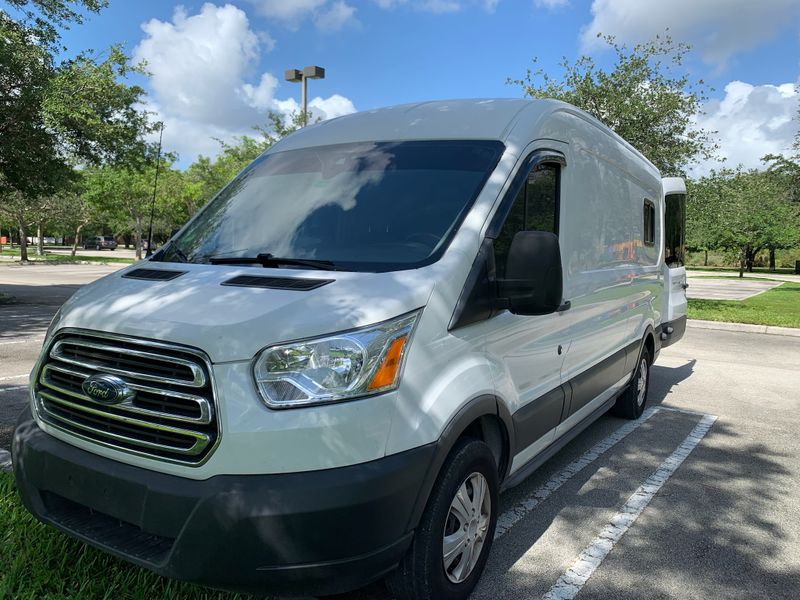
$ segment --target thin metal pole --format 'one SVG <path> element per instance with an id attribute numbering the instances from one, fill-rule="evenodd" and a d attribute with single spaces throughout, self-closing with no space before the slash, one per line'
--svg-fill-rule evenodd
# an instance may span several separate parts
<path id="1" fill-rule="evenodd" d="M 301 99 L 302 111 L 302 120 L 303 126 L 307 125 L 307 79 L 304 73 L 302 76 L 302 95 Z"/>
<path id="2" fill-rule="evenodd" d="M 160 130 L 156 166 L 152 202 L 151 204 L 150 219 L 148 235 L 148 245 L 145 257 L 149 258 L 153 254 L 152 249 L 152 234 L 154 214 L 154 210 L 157 192 L 157 188 L 160 165 L 160 156 L 162 147 L 162 143 L 164 124 L 162 120 Z"/>

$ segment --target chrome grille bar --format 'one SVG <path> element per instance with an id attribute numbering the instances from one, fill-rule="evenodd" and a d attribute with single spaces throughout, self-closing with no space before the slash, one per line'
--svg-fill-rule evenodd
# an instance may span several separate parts
<path id="1" fill-rule="evenodd" d="M 198 416 L 184 415 L 149 409 L 136 404 L 137 400 L 127 400 L 112 407 L 114 408 L 137 414 L 145 415 L 157 418 L 170 419 L 185 422 L 195 422 L 201 424 L 209 424 L 212 420 L 212 410 L 211 405 L 207 399 L 201 396 L 165 390 L 133 383 L 127 383 L 131 389 L 162 396 L 166 399 L 171 397 L 193 403 L 198 411 Z M 81 392 L 60 385 L 49 376 L 50 372 L 60 373 L 77 378 L 85 379 L 90 376 L 92 372 L 82 372 L 71 368 L 67 368 L 50 363 L 44 366 L 38 382 L 43 386 L 60 393 L 96 406 L 107 406 L 98 402 Z"/>
<path id="2" fill-rule="evenodd" d="M 173 434 L 177 436 L 185 436 L 193 438 L 192 446 L 188 451 L 171 448 L 171 450 L 187 454 L 198 454 L 210 441 L 210 436 L 185 429 L 162 425 L 116 414 L 75 403 L 45 392 L 40 392 L 40 397 L 58 404 L 89 415 L 98 416 L 127 425 L 137 426 L 160 433 Z"/>
<path id="3" fill-rule="evenodd" d="M 110 345 L 68 338 L 57 341 L 50 353 L 51 358 L 73 365 L 116 375 L 125 376 L 143 380 L 194 387 L 203 387 L 207 382 L 202 369 L 190 361 L 174 357 L 167 357 L 149 352 L 116 347 Z M 131 356 L 135 358 L 161 362 L 167 365 L 173 364 L 184 367 L 190 371 L 192 377 L 186 378 L 171 377 L 129 369 L 125 369 L 90 360 L 73 358 L 65 354 L 66 346 L 71 346 Z"/>
<path id="4" fill-rule="evenodd" d="M 58 333 L 43 357 L 33 384 L 36 410 L 42 420 L 53 427 L 81 439 L 130 453 L 166 461 L 198 465 L 205 461 L 219 442 L 219 425 L 217 421 L 211 367 L 204 354 L 188 347 L 129 337 L 74 329 L 66 329 Z M 84 380 L 97 375 L 114 375 L 129 391 L 119 403 L 106 404 L 88 396 L 83 389 Z"/>

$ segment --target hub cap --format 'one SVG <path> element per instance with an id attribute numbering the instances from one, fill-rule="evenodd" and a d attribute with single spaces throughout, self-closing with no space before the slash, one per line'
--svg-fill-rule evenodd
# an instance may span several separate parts
<path id="1" fill-rule="evenodd" d="M 445 525 L 443 540 L 443 565 L 448 579 L 454 583 L 461 583 L 470 575 L 478 561 L 485 543 L 491 516 L 491 500 L 486 479 L 481 473 L 475 472 L 468 476 L 459 488 L 451 503 Z"/>
<path id="2" fill-rule="evenodd" d="M 647 361 L 643 358 L 641 359 L 639 370 L 639 375 L 637 381 L 637 403 L 640 407 L 644 402 L 646 393 L 648 372 L 647 366 Z"/>

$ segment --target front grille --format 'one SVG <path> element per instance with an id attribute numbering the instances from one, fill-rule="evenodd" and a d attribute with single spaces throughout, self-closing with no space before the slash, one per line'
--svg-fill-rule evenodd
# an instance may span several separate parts
<path id="1" fill-rule="evenodd" d="M 56 337 L 41 365 L 34 389 L 39 416 L 48 424 L 81 438 L 129 452 L 175 462 L 198 464 L 204 461 L 215 446 L 219 435 L 209 363 L 202 353 L 186 347 L 125 337 L 91 333 L 66 331 Z M 111 375 L 121 379 L 134 394 L 119 403 L 107 404 L 95 400 L 84 393 L 82 383 L 92 375 Z"/>

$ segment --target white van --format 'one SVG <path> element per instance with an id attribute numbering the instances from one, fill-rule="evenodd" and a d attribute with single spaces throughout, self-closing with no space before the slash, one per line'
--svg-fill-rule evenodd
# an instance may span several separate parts
<path id="1" fill-rule="evenodd" d="M 651 364 L 661 348 L 684 335 L 686 304 L 682 263 L 685 190 L 680 180 L 662 180 L 654 165 L 598 121 L 572 106 L 555 101 L 477 100 L 430 102 L 364 112 L 308 127 L 279 142 L 238 176 L 154 256 L 78 291 L 53 320 L 31 380 L 31 410 L 20 418 L 13 445 L 15 475 L 25 504 L 39 519 L 108 552 L 161 574 L 220 588 L 255 592 L 332 594 L 351 590 L 385 576 L 394 595 L 403 599 L 466 598 L 479 579 L 492 543 L 501 490 L 514 486 L 607 410 L 635 420 L 645 408 Z"/>

